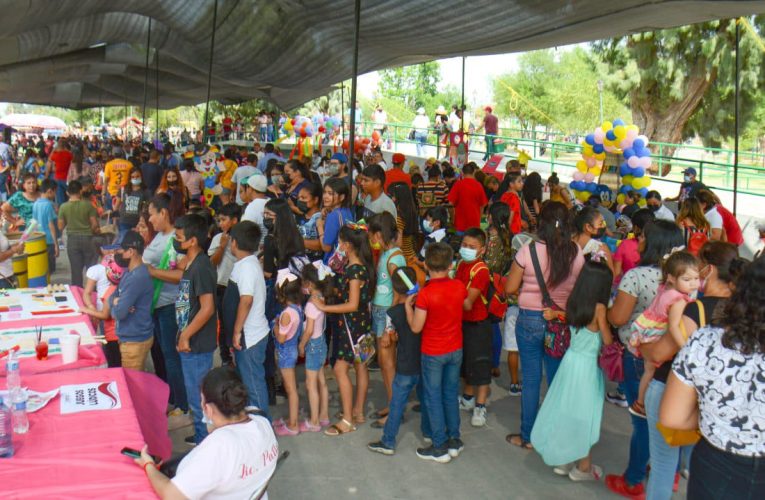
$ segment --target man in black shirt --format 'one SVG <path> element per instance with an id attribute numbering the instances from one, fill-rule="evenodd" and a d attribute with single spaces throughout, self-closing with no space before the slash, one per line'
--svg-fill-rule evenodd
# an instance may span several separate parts
<path id="1" fill-rule="evenodd" d="M 697 174 L 696 168 L 688 167 L 683 171 L 684 177 L 684 182 L 682 183 L 677 197 L 673 198 L 668 198 L 667 201 L 678 201 L 680 205 L 689 198 L 696 198 L 699 192 L 708 188 L 701 182 L 696 180 Z"/>
<path id="2" fill-rule="evenodd" d="M 160 153 L 156 150 L 152 150 L 149 155 L 149 162 L 142 164 L 140 168 L 145 186 L 150 193 L 154 194 L 160 183 L 163 171 L 160 164 Z"/>

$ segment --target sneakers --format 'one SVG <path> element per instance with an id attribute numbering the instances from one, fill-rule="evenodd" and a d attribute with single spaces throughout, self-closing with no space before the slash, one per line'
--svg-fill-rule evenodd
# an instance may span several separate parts
<path id="1" fill-rule="evenodd" d="M 461 439 L 457 438 L 452 438 L 447 441 L 447 449 L 448 453 L 451 458 L 457 458 L 464 448 L 464 444 Z"/>
<path id="2" fill-rule="evenodd" d="M 626 481 L 622 475 L 607 475 L 605 479 L 605 485 L 610 491 L 623 497 L 635 500 L 645 500 L 645 490 L 642 483 L 630 486 Z"/>
<path id="3" fill-rule="evenodd" d="M 423 442 L 427 445 L 429 446 L 432 445 L 432 438 L 428 437 L 423 437 Z"/>
<path id="4" fill-rule="evenodd" d="M 634 401 L 632 405 L 629 406 L 628 410 L 630 414 L 636 417 L 640 418 L 647 419 L 644 405 L 638 401 Z"/>
<path id="5" fill-rule="evenodd" d="M 389 456 L 394 455 L 395 451 L 393 448 L 386 446 L 381 440 L 376 442 L 368 443 L 367 447 L 369 450 L 374 452 Z"/>
<path id="6" fill-rule="evenodd" d="M 468 400 L 461 396 L 460 395 L 458 399 L 459 403 L 459 409 L 463 411 L 472 411 L 475 407 L 475 397 L 472 398 Z"/>
<path id="7" fill-rule="evenodd" d="M 563 476 L 568 476 L 572 469 L 573 469 L 575 465 L 574 461 L 570 463 L 556 466 L 553 468 L 553 472 L 558 475 Z"/>
<path id="8" fill-rule="evenodd" d="M 481 427 L 485 426 L 486 422 L 486 406 L 478 406 L 473 409 L 473 414 L 471 420 L 471 425 L 474 427 Z"/>
<path id="9" fill-rule="evenodd" d="M 296 436 L 300 434 L 300 428 L 294 430 L 289 428 L 285 422 L 283 425 L 274 427 L 274 433 L 278 436 Z"/>
<path id="10" fill-rule="evenodd" d="M 509 395 L 515 397 L 520 396 L 522 391 L 521 384 L 511 384 L 509 390 Z"/>
<path id="11" fill-rule="evenodd" d="M 195 435 L 193 434 L 189 436 L 185 437 L 183 442 L 189 445 L 196 446 L 197 442 L 196 444 Z"/>
<path id="12" fill-rule="evenodd" d="M 624 395 L 619 391 L 617 390 L 612 392 L 608 392 L 606 396 L 606 400 L 611 403 L 615 405 L 623 408 L 627 408 L 628 404 Z"/>
<path id="13" fill-rule="evenodd" d="M 583 481 L 599 481 L 602 476 L 602 468 L 596 465 L 592 464 L 589 471 L 585 472 L 581 471 L 576 467 L 573 467 L 570 471 L 568 475 L 571 480 L 576 482 Z"/>
<path id="14" fill-rule="evenodd" d="M 301 421 L 299 425 L 299 431 L 302 432 L 319 432 L 322 430 L 322 426 L 318 425 L 314 426 L 314 425 L 310 423 L 310 421 L 306 419 L 306 420 Z"/>
<path id="15" fill-rule="evenodd" d="M 175 417 L 184 416 L 188 415 L 188 412 L 183 411 L 181 408 L 177 407 L 167 413 L 168 418 L 169 417 Z"/>
<path id="16" fill-rule="evenodd" d="M 447 463 L 453 459 L 446 448 L 441 449 L 437 449 L 431 445 L 426 448 L 417 448 L 416 455 L 420 458 L 426 460 L 430 460 L 434 461 L 438 463 Z"/>

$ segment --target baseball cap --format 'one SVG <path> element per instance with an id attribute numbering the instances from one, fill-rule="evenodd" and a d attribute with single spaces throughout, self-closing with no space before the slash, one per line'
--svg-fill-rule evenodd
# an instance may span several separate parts
<path id="1" fill-rule="evenodd" d="M 142 254 L 144 250 L 144 241 L 142 237 L 135 231 L 130 230 L 126 233 L 120 245 L 123 250 L 134 249 L 138 251 L 138 253 Z"/>
<path id="2" fill-rule="evenodd" d="M 261 174 L 255 174 L 250 176 L 246 180 L 246 184 L 250 187 L 256 191 L 261 192 L 267 192 L 267 180 L 265 176 Z"/>
<path id="3" fill-rule="evenodd" d="M 346 155 L 342 153 L 335 153 L 331 156 L 330 160 L 336 160 L 342 164 L 346 164 L 348 161 L 348 159 Z"/>
<path id="4" fill-rule="evenodd" d="M 431 157 L 427 159 L 426 164 L 431 165 L 432 165 L 437 163 L 437 159 L 435 157 Z"/>
<path id="5" fill-rule="evenodd" d="M 402 164 L 405 162 L 406 158 L 402 153 L 394 153 L 392 156 L 392 163 L 397 164 Z"/>
<path id="6" fill-rule="evenodd" d="M 696 169 L 692 167 L 689 167 L 684 170 L 683 169 L 683 174 L 696 175 L 697 175 L 697 173 Z"/>

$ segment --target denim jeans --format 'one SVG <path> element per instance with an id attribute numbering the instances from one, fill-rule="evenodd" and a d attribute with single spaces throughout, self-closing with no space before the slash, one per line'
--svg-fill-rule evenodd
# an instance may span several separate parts
<path id="1" fill-rule="evenodd" d="M 193 419 L 195 441 L 198 445 L 208 434 L 207 425 L 202 421 L 201 396 L 201 384 L 204 377 L 213 368 L 213 352 L 201 353 L 179 353 L 185 387 Z"/>
<path id="2" fill-rule="evenodd" d="M 442 355 L 433 356 L 422 354 L 422 368 L 423 386 L 429 421 L 433 446 L 438 449 L 445 449 L 447 439 L 460 438 L 460 419 L 458 403 L 460 370 L 462 362 L 462 349 Z"/>
<path id="3" fill-rule="evenodd" d="M 746 500 L 762 498 L 765 490 L 765 457 L 750 457 L 735 455 L 716 448 L 703 438 L 695 446 L 691 462 L 690 475 L 687 492 L 687 498 L 691 500 Z"/>
<path id="4" fill-rule="evenodd" d="M 624 475 L 626 482 L 630 485 L 635 485 L 642 482 L 646 476 L 646 468 L 649 459 L 648 424 L 646 419 L 637 417 L 631 415 L 633 429 L 630 443 L 629 462 Z M 637 399 L 640 379 L 644 371 L 644 364 L 642 359 L 631 354 L 628 349 L 624 349 L 623 359 L 624 375 L 622 386 L 627 401 L 630 406 Z"/>
<path id="5" fill-rule="evenodd" d="M 176 407 L 185 411 L 189 409 L 184 381 L 184 375 L 177 347 L 177 338 L 178 328 L 176 320 L 174 303 L 154 309 L 155 336 L 162 352 L 167 380 L 170 390 L 170 402 Z"/>
<path id="6" fill-rule="evenodd" d="M 687 449 L 692 449 L 694 446 L 682 447 L 673 447 L 669 446 L 656 426 L 658 422 L 660 404 L 666 387 L 664 383 L 656 380 L 652 380 L 646 393 L 645 400 L 645 405 L 647 417 L 651 471 L 648 478 L 646 494 L 648 500 L 661 499 L 669 500 L 673 494 L 674 477 L 677 470 L 681 454 Z"/>
<path id="7" fill-rule="evenodd" d="M 68 233 L 66 247 L 68 258 L 70 262 L 71 280 L 71 285 L 83 287 L 83 269 L 89 267 L 95 263 L 97 257 L 93 243 L 93 235 L 86 235 L 74 234 Z"/>
<path id="8" fill-rule="evenodd" d="M 271 419 L 268 403 L 269 399 L 268 394 L 264 364 L 266 356 L 266 349 L 271 335 L 268 335 L 254 345 L 242 350 L 235 350 L 234 354 L 237 368 L 247 389 L 248 395 L 248 404 L 256 407 L 263 411 L 267 416 L 270 421 Z"/>
<path id="9" fill-rule="evenodd" d="M 502 348 L 502 335 L 500 327 L 500 323 L 492 323 L 492 368 L 498 368 L 500 364 L 500 359 Z"/>
<path id="10" fill-rule="evenodd" d="M 544 363 L 548 388 L 550 386 L 562 359 L 549 357 L 544 351 L 544 342 L 545 322 L 541 311 L 536 311 L 525 309 L 520 309 L 516 325 L 516 334 L 521 366 L 521 377 L 523 381 L 523 390 L 521 394 L 521 438 L 525 441 L 530 441 L 530 435 L 538 412 L 542 379 L 542 367 Z"/>
<path id="11" fill-rule="evenodd" d="M 425 146 L 427 139 L 427 133 L 423 132 L 419 132 L 415 131 L 414 137 L 416 142 L 416 150 L 417 156 L 422 157 L 425 155 Z"/>
<path id="12" fill-rule="evenodd" d="M 67 201 L 68 197 L 67 192 L 66 194 L 67 182 L 64 180 L 55 180 L 57 186 L 56 193 L 56 203 L 58 207 L 63 203 Z"/>
<path id="13" fill-rule="evenodd" d="M 394 378 L 392 385 L 392 395 L 389 407 L 389 414 L 384 427 L 383 435 L 381 440 L 383 444 L 392 448 L 396 447 L 396 439 L 410 393 L 418 384 L 420 377 L 419 375 L 404 375 L 397 373 Z"/>

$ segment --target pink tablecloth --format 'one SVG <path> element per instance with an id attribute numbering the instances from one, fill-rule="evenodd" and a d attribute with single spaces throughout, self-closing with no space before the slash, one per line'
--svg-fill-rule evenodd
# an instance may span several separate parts
<path id="1" fill-rule="evenodd" d="M 2 320 L 2 328 L 6 329 L 17 328 L 25 328 L 31 325 L 43 326 L 56 325 L 62 323 L 74 323 L 82 321 L 87 323 L 93 335 L 96 335 L 92 321 L 88 315 L 84 314 L 78 314 L 80 315 L 60 316 L 36 317 L 34 319 Z M 75 286 L 71 286 L 70 290 L 75 300 L 81 308 L 84 304 L 82 297 L 83 289 Z"/>
<path id="2" fill-rule="evenodd" d="M 67 384 L 116 381 L 121 401 L 121 408 L 117 410 L 91 411 L 61 416 L 59 397 L 54 398 L 46 407 L 30 415 L 30 433 L 14 437 L 15 456 L 9 459 L 0 459 L 0 494 L 4 499 L 51 498 L 61 499 L 80 498 L 110 498 L 131 499 L 156 497 L 142 470 L 129 458 L 119 454 L 123 446 L 140 449 L 145 441 L 149 444 L 150 453 L 166 458 L 171 454 L 172 444 L 168 435 L 165 408 L 169 392 L 168 386 L 153 375 L 118 368 L 114 369 L 81 370 L 29 376 L 24 384 L 35 390 L 46 391 Z"/>

